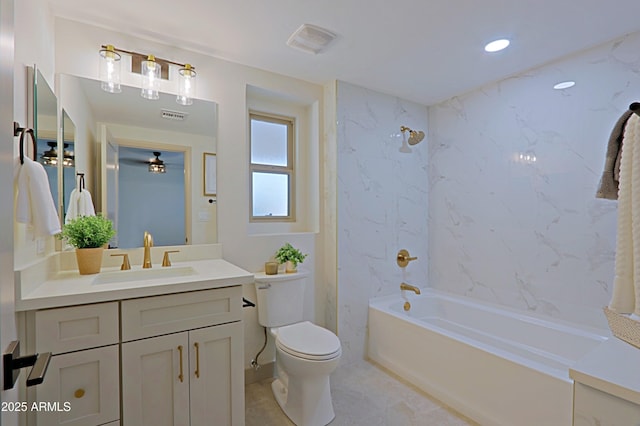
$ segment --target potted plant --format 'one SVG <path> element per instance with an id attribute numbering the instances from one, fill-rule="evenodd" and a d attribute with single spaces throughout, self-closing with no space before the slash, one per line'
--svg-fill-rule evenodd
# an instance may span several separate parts
<path id="1" fill-rule="evenodd" d="M 76 248 L 76 255 L 79 271 L 81 275 L 94 274 L 99 272 L 101 267 L 104 247 L 115 234 L 112 221 L 103 216 L 99 215 L 97 216 L 81 216 L 64 225 L 61 233 L 57 236 L 66 242 Z"/>
<path id="2" fill-rule="evenodd" d="M 286 243 L 285 245 L 278 249 L 275 256 L 276 260 L 280 263 L 285 265 L 285 272 L 290 273 L 297 271 L 297 265 L 303 262 L 307 255 L 302 253 L 301 251 L 293 247 L 290 243 Z"/>

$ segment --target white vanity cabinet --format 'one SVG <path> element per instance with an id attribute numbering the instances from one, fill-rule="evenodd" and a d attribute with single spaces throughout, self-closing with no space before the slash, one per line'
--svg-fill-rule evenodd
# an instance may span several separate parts
<path id="1" fill-rule="evenodd" d="M 244 425 L 244 391 L 242 301 L 242 285 L 224 287 L 66 307 L 28 311 L 25 315 L 27 347 L 35 352 L 51 351 L 53 356 L 43 383 L 27 390 L 29 402 L 58 403 L 59 409 L 27 413 L 27 424 L 40 426 L 59 425 L 85 426 L 116 425 L 129 426 L 158 425 Z"/>
<path id="2" fill-rule="evenodd" d="M 30 410 L 29 424 L 41 426 L 56 425 L 89 426 L 100 425 L 120 419 L 119 386 L 119 335 L 118 302 L 105 303 L 35 311 L 29 314 L 28 321 L 33 324 L 35 352 L 52 352 L 52 358 L 44 382 L 35 388 L 30 408 L 34 401 L 40 409 Z"/>
<path id="3" fill-rule="evenodd" d="M 243 330 L 241 320 L 241 286 L 222 289 L 122 301 L 122 375 L 123 425 L 149 426 L 244 425 Z M 170 330 L 171 334 L 156 335 Z"/>

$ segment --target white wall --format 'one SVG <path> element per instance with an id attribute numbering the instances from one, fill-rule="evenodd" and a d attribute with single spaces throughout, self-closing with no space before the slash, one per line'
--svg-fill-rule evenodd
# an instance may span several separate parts
<path id="1" fill-rule="evenodd" d="M 427 285 L 428 252 L 427 248 L 428 170 L 428 139 L 412 147 L 412 153 L 403 153 L 398 150 L 402 146 L 401 125 L 425 132 L 428 128 L 426 106 L 421 105 L 338 81 L 337 90 L 337 261 L 338 266 L 337 297 L 338 331 L 343 347 L 342 362 L 348 363 L 365 357 L 369 298 L 397 293 L 402 280 L 420 287 Z M 396 264 L 397 251 L 403 248 L 419 258 L 403 270 Z"/>
<path id="2" fill-rule="evenodd" d="M 51 88 L 54 88 L 54 62 L 53 19 L 50 13 L 48 3 L 44 0 L 21 0 L 14 3 L 15 23 L 14 27 L 15 35 L 14 80 L 14 120 L 18 122 L 23 126 L 32 126 L 32 118 L 28 116 L 27 88 L 28 84 L 26 67 L 36 65 Z M 54 237 L 36 239 L 30 229 L 25 225 L 14 222 L 14 267 L 20 267 L 54 250 Z M 14 156 L 18 158 L 18 146 L 16 138 L 14 148 Z M 37 252 L 37 245 L 43 248 L 42 252 Z"/>
<path id="3" fill-rule="evenodd" d="M 447 101 L 430 109 L 430 208 L 429 212 L 430 286 L 437 288 L 557 318 L 606 327 L 601 310 L 609 301 L 613 279 L 616 231 L 616 202 L 594 198 L 603 168 L 607 143 L 613 125 L 630 103 L 640 99 L 640 34 L 635 34 Z M 560 91 L 551 89 L 555 83 L 568 79 L 576 80 L 575 87 Z M 536 162 L 520 161 L 519 153 L 535 154 Z"/>
<path id="4" fill-rule="evenodd" d="M 316 270 L 316 232 L 249 235 L 249 173 L 248 162 L 249 158 L 247 112 L 247 86 L 258 87 L 273 93 L 279 93 L 285 98 L 291 98 L 316 110 L 321 121 L 323 87 L 317 85 L 168 46 L 68 20 L 56 19 L 56 72 L 98 79 L 98 51 L 101 44 L 109 43 L 124 49 L 152 53 L 161 58 L 194 64 L 198 71 L 198 98 L 217 102 L 219 106 L 218 124 L 218 192 L 217 197 L 218 219 L 218 241 L 222 243 L 225 259 L 251 272 L 263 270 L 264 264 L 282 244 L 288 241 L 310 255 L 302 267 L 312 272 L 307 284 L 307 295 L 305 302 L 307 317 L 320 323 L 324 322 L 324 309 L 315 310 L 314 297 L 320 290 L 316 288 L 320 272 Z M 258 326 L 256 310 L 245 309 L 245 362 L 246 366 L 262 345 L 262 328 Z M 123 72 L 122 85 L 139 86 L 138 77 Z M 255 301 L 255 289 L 251 286 L 245 286 L 245 297 Z M 174 88 L 165 83 L 159 90 L 170 93 L 176 93 Z M 259 359 L 264 363 L 274 356 L 271 350 Z M 321 139 L 317 137 L 309 143 L 321 145 Z M 317 133 L 323 127 L 316 124 Z M 314 191 L 320 191 L 318 182 Z"/>

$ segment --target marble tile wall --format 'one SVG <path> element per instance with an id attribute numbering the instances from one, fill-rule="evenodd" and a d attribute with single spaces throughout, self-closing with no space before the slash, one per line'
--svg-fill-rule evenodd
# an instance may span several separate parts
<path id="1" fill-rule="evenodd" d="M 412 153 L 399 152 L 402 142 L 400 125 L 427 131 L 427 107 L 338 81 L 336 114 L 337 118 L 337 295 L 338 331 L 343 347 L 342 364 L 361 359 L 365 356 L 368 307 L 368 298 L 400 292 L 399 285 L 403 280 L 421 287 L 427 284 L 428 259 L 427 242 L 428 174 L 428 143 L 427 139 L 411 147 Z M 396 264 L 396 254 L 403 247 L 419 258 L 403 271 Z"/>
<path id="2" fill-rule="evenodd" d="M 433 287 L 565 320 L 606 327 L 600 308 L 608 303 L 612 289 L 615 252 L 617 202 L 593 197 L 603 168 L 608 138 L 614 123 L 631 102 L 640 101 L 640 32 L 500 82 L 429 108 L 429 203 L 428 244 L 430 251 L 429 284 Z M 572 89 L 552 90 L 554 83 L 568 79 L 577 81 Z"/>

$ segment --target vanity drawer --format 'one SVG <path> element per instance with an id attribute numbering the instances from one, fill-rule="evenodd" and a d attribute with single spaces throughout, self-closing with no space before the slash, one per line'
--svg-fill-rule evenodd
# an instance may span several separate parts
<path id="1" fill-rule="evenodd" d="M 121 309 L 122 337 L 123 342 L 192 329 L 242 320 L 242 286 L 237 286 L 143 298 L 122 301 Z"/>
<path id="2" fill-rule="evenodd" d="M 119 339 L 118 303 L 114 302 L 104 303 L 35 311 L 35 327 L 36 333 L 35 340 L 37 352 L 51 352 L 55 354 L 64 353 L 84 349 L 118 343 Z"/>

